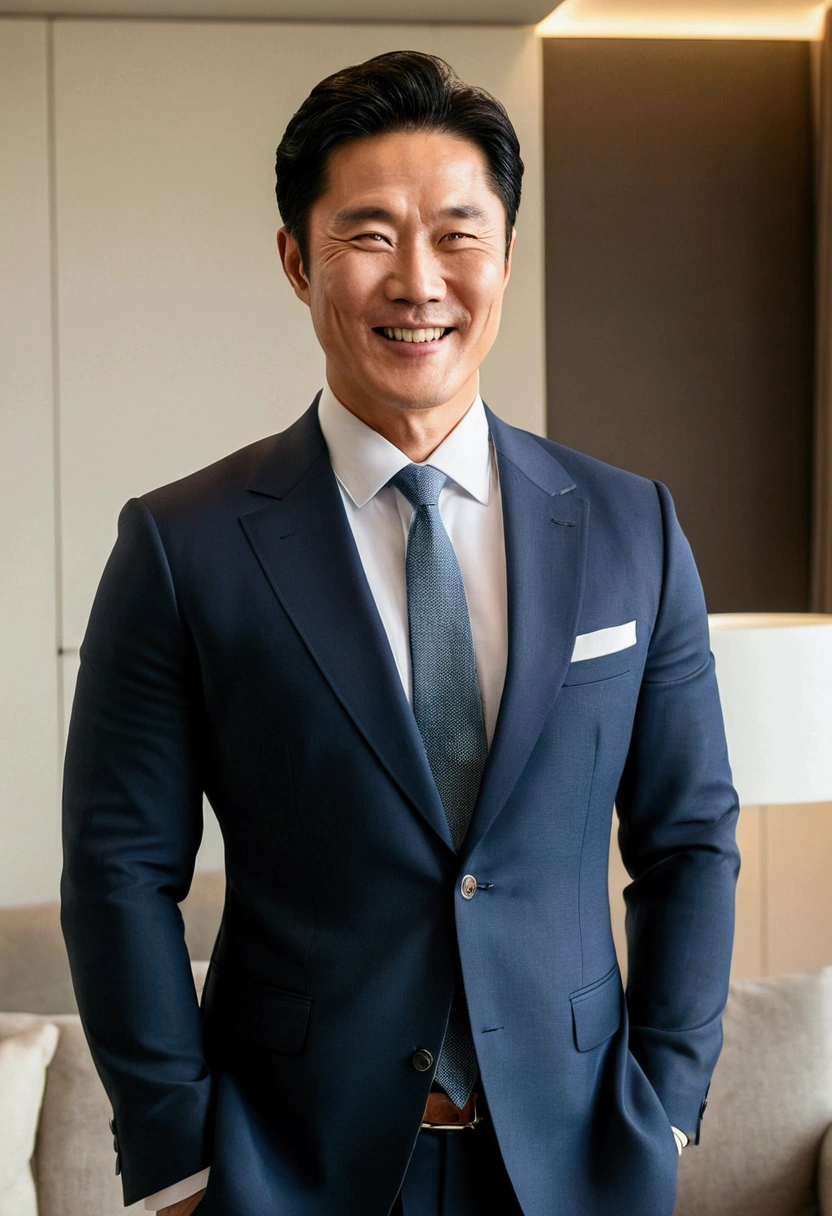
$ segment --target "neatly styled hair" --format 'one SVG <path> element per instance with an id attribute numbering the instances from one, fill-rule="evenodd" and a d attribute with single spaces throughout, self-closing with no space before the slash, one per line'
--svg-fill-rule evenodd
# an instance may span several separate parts
<path id="1" fill-rule="evenodd" d="M 487 160 L 490 185 L 505 207 L 506 218 L 506 257 L 520 201 L 523 167 L 517 135 L 503 105 L 485 90 L 464 83 L 443 59 L 412 50 L 385 53 L 331 75 L 317 84 L 290 121 L 276 152 L 276 198 L 283 223 L 298 245 L 304 265 L 308 267 L 308 220 L 311 207 L 325 193 L 327 162 L 334 151 L 347 142 L 399 131 L 433 131 L 450 134 L 476 144 Z"/>

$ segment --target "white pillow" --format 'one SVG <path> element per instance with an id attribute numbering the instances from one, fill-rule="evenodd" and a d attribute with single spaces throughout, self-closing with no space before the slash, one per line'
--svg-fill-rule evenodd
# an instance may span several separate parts
<path id="1" fill-rule="evenodd" d="M 52 1023 L 44 1023 L 19 1032 L 0 1041 L 0 1216 L 37 1216 L 37 1200 L 30 1162 L 33 1154 L 47 1067 L 52 1059 L 58 1042 L 59 1030 Z"/>

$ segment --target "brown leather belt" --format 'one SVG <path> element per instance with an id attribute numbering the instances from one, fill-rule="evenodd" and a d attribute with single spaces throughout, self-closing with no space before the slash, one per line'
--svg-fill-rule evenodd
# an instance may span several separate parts
<path id="1" fill-rule="evenodd" d="M 443 1092 L 431 1092 L 428 1097 L 421 1128 L 431 1130 L 461 1130 L 475 1128 L 482 1120 L 482 1114 L 477 1111 L 477 1094 L 473 1093 L 463 1108 L 458 1108 Z"/>

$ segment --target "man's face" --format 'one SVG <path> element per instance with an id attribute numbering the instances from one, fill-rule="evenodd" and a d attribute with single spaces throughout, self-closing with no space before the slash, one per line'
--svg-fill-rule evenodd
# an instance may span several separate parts
<path id="1" fill-rule="evenodd" d="M 443 406 L 468 407 L 478 390 L 478 369 L 496 338 L 511 261 L 506 259 L 506 220 L 504 206 L 489 184 L 486 158 L 476 145 L 443 132 L 392 133 L 351 142 L 335 150 L 327 166 L 327 190 L 310 211 L 308 238 L 308 267 L 302 267 L 295 242 L 282 231 L 279 238 L 284 265 L 298 296 L 309 305 L 317 337 L 326 354 L 327 378 L 337 398 L 372 425 L 391 411 L 423 410 Z"/>

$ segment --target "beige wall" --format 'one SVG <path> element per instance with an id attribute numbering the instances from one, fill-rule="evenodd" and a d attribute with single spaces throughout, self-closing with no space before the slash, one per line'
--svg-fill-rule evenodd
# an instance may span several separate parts
<path id="1" fill-rule="evenodd" d="M 325 73 L 387 49 L 409 47 L 441 53 L 467 78 L 492 90 L 506 103 L 520 135 L 527 172 L 519 240 L 501 336 L 483 372 L 484 395 L 511 422 L 542 432 L 544 416 L 540 49 L 531 31 L 476 27 L 366 26 L 0 19 L 0 307 L 6 339 L 0 354 L 1 613 L 5 639 L 0 684 L 0 906 L 55 898 L 58 879 L 58 756 L 91 598 L 115 533 L 116 514 L 126 498 L 190 471 L 258 437 L 282 428 L 302 411 L 322 381 L 322 361 L 305 312 L 282 280 L 274 248 L 273 156 L 279 134 L 310 88 Z M 200 864 L 210 868 L 222 860 L 211 819 Z"/>
<path id="2" fill-rule="evenodd" d="M 20 901 L 53 888 L 59 862 L 57 790 L 59 757 L 58 578 L 55 541 L 54 419 L 52 345 L 47 36 L 42 21 L 0 22 L 0 360 L 0 637 L 0 902 Z"/>

